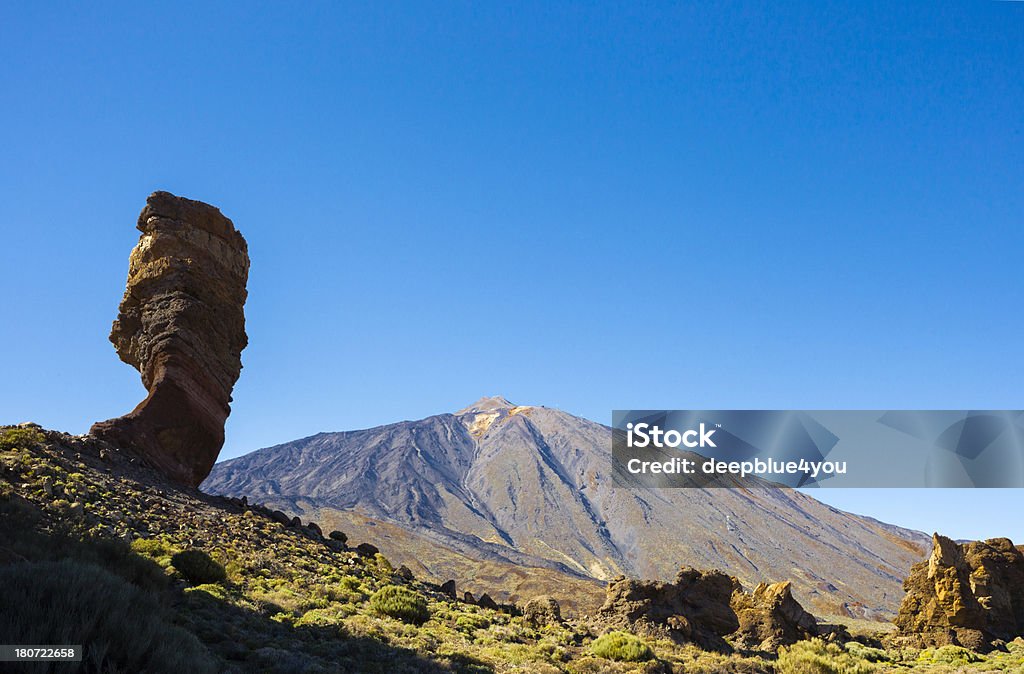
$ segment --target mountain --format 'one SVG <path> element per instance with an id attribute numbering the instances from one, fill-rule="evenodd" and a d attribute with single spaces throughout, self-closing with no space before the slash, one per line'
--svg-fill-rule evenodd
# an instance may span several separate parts
<path id="1" fill-rule="evenodd" d="M 482 576 L 494 583 L 486 590 L 502 598 L 516 599 L 530 589 L 501 581 L 515 569 L 532 571 L 524 575 L 588 611 L 593 606 L 586 589 L 618 575 L 657 579 L 672 579 L 681 565 L 723 569 L 750 587 L 762 581 L 792 580 L 798 600 L 824 614 L 891 619 L 903 595 L 901 581 L 927 548 L 927 536 L 835 509 L 790 489 L 673 489 L 651 490 L 616 488 L 611 479 L 610 428 L 556 409 L 515 405 L 500 397 L 490 397 L 457 412 L 356 431 L 318 434 L 217 464 L 201 488 L 210 493 L 249 498 L 295 514 L 338 524 L 352 537 L 373 540 L 388 557 L 438 581 L 450 577 L 479 582 L 477 564 L 490 565 Z"/>

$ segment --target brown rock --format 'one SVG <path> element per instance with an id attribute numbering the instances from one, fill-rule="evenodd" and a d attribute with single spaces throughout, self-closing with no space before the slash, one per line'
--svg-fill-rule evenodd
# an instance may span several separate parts
<path id="1" fill-rule="evenodd" d="M 456 588 L 456 582 L 454 579 L 450 579 L 441 585 L 440 588 L 441 593 L 445 594 L 453 600 L 457 599 Z"/>
<path id="2" fill-rule="evenodd" d="M 776 651 L 780 646 L 793 644 L 799 641 L 821 635 L 815 617 L 805 610 L 792 595 L 790 581 L 770 584 L 762 583 L 757 586 L 752 594 L 741 592 L 734 593 L 730 603 L 739 621 L 739 629 L 732 635 L 732 639 L 745 647 L 766 651 Z"/>
<path id="3" fill-rule="evenodd" d="M 495 610 L 499 610 L 499 606 L 488 593 L 483 593 L 477 601 L 477 605 L 484 608 Z"/>
<path id="4" fill-rule="evenodd" d="M 523 608 L 523 617 L 527 623 L 535 628 L 551 624 L 556 624 L 561 622 L 560 606 L 557 600 L 550 596 L 544 595 L 530 599 Z"/>
<path id="5" fill-rule="evenodd" d="M 718 570 L 704 571 L 683 567 L 677 576 L 675 583 L 635 580 L 620 578 L 611 582 L 606 591 L 606 600 L 599 612 L 600 619 L 610 628 L 627 630 L 653 638 L 667 638 L 679 643 L 693 643 L 707 650 L 730 651 L 730 647 L 724 637 L 731 635 L 731 639 L 748 648 L 774 651 L 780 646 L 822 634 L 815 618 L 802 607 L 792 595 L 790 581 L 759 585 L 752 594 L 744 592 L 738 580 Z"/>
<path id="6" fill-rule="evenodd" d="M 731 595 L 740 589 L 739 580 L 716 570 L 706 571 L 685 567 L 678 573 L 675 583 L 620 578 L 611 582 L 606 589 L 606 601 L 597 614 L 608 627 L 622 629 L 653 638 L 668 638 L 679 643 L 691 642 L 709 650 L 730 651 L 723 637 L 739 629 L 739 621 L 730 606 Z"/>
<path id="7" fill-rule="evenodd" d="M 128 415 L 92 425 L 91 434 L 119 446 L 132 448 L 172 480 L 197 487 L 209 473 L 224 443 L 224 423 L 230 412 L 231 391 L 242 369 L 240 355 L 247 343 L 243 313 L 249 264 L 245 239 L 216 207 L 158 191 L 149 196 L 137 223 L 142 236 L 130 255 L 127 288 L 110 336 L 121 359 L 139 370 L 149 395 Z"/>
<path id="8" fill-rule="evenodd" d="M 355 549 L 357 553 L 361 556 L 366 557 L 372 557 L 379 554 L 379 549 L 375 546 L 371 544 L 367 543 L 360 543 Z"/>
<path id="9" fill-rule="evenodd" d="M 934 533 L 932 552 L 928 560 L 914 565 L 904 584 L 905 596 L 895 622 L 897 631 L 893 638 L 893 644 L 921 647 L 953 644 L 981 651 L 990 650 L 996 641 L 1010 641 L 1019 636 L 1024 636 L 1024 555 L 1009 539 L 1003 538 L 960 544 Z"/>

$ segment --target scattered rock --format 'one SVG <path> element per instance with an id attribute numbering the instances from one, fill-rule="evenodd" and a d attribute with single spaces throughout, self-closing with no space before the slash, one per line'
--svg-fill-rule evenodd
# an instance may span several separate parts
<path id="1" fill-rule="evenodd" d="M 457 600 L 456 586 L 456 582 L 454 579 L 450 579 L 442 584 L 440 587 L 440 592 L 446 595 L 453 600 Z"/>
<path id="2" fill-rule="evenodd" d="M 463 595 L 463 602 L 472 605 L 476 605 L 477 601 L 474 595 L 470 591 L 465 591 Z"/>
<path id="3" fill-rule="evenodd" d="M 398 569 L 396 573 L 401 578 L 408 581 L 411 581 L 415 579 L 415 577 L 411 569 L 402 563 Z"/>
<path id="4" fill-rule="evenodd" d="M 539 627 L 551 624 L 556 624 L 561 622 L 561 615 L 560 606 L 557 600 L 550 596 L 542 595 L 530 599 L 523 608 L 523 614 L 525 619 L 528 624 L 534 627 Z"/>
<path id="5" fill-rule="evenodd" d="M 499 610 L 498 604 L 492 599 L 488 593 L 483 593 L 477 601 L 477 605 L 484 608 L 495 610 Z"/>
<path id="6" fill-rule="evenodd" d="M 933 534 L 933 550 L 928 560 L 915 565 L 903 585 L 906 593 L 895 622 L 898 631 L 891 639 L 892 644 L 919 648 L 952 644 L 982 652 L 991 650 L 998 641 L 1007 642 L 1024 635 L 1024 553 L 1008 539 L 1002 538 L 959 544 L 939 534 Z"/>
<path id="7" fill-rule="evenodd" d="M 139 370 L 149 395 L 128 415 L 94 424 L 89 433 L 116 445 L 133 449 L 173 481 L 197 487 L 209 473 L 224 443 L 224 423 L 230 412 L 231 391 L 242 369 L 240 356 L 247 343 L 243 313 L 249 264 L 246 241 L 230 221 L 214 206 L 158 191 L 149 196 L 137 224 L 142 234 L 130 257 L 127 286 L 110 337 L 121 359 Z"/>
<path id="8" fill-rule="evenodd" d="M 343 544 L 347 543 L 347 535 L 340 531 L 335 530 L 330 532 L 329 537 L 332 540 L 337 541 Z"/>
<path id="9" fill-rule="evenodd" d="M 372 557 L 379 553 L 379 549 L 375 546 L 371 544 L 367 543 L 360 543 L 355 549 L 358 554 L 365 557 Z"/>
<path id="10" fill-rule="evenodd" d="M 289 525 L 291 520 L 286 514 L 279 510 L 275 510 L 269 515 L 273 520 L 285 526 Z"/>

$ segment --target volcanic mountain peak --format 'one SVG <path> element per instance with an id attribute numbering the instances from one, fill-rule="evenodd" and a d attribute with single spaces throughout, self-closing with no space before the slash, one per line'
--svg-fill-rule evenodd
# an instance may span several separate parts
<path id="1" fill-rule="evenodd" d="M 492 428 L 495 423 L 513 416 L 530 412 L 535 407 L 515 405 L 502 396 L 491 396 L 482 398 L 473 404 L 454 413 L 466 427 L 472 437 L 478 440 Z"/>
<path id="2" fill-rule="evenodd" d="M 487 412 L 492 412 L 500 410 L 509 410 L 516 407 L 515 405 L 502 396 L 498 395 L 496 396 L 484 396 L 472 404 L 454 413 L 457 416 L 476 413 Z"/>
<path id="3" fill-rule="evenodd" d="M 466 573 L 470 560 L 544 570 L 574 579 L 607 580 L 620 574 L 666 580 L 682 565 L 726 570 L 751 587 L 765 580 L 792 579 L 800 601 L 825 613 L 847 613 L 863 617 L 892 617 L 902 596 L 900 584 L 912 564 L 923 556 L 926 536 L 839 511 L 792 490 L 675 489 L 639 490 L 616 487 L 612 479 L 609 427 L 544 406 L 518 406 L 498 396 L 485 398 L 458 412 L 352 432 L 319 434 L 218 464 L 203 487 L 208 492 L 253 498 L 301 517 L 314 516 L 346 528 L 349 536 L 372 538 L 387 556 L 427 577 L 442 580 Z M 397 532 L 391 541 L 372 535 L 373 520 Z"/>

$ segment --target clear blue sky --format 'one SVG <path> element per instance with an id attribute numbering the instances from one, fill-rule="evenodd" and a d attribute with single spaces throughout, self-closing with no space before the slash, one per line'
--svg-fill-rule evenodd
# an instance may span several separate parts
<path id="1" fill-rule="evenodd" d="M 136 372 L 118 361 L 106 338 L 122 292 L 137 214 L 149 192 L 160 188 L 219 205 L 246 235 L 252 257 L 247 348 L 223 458 L 320 431 L 351 429 L 458 409 L 484 394 L 557 407 L 607 423 L 612 408 L 1021 408 L 1024 374 L 1021 278 L 1024 244 L 1024 3 L 814 3 L 725 3 L 697 8 L 663 4 L 331 3 L 218 3 L 3 3 L 0 7 L 0 225 L 3 230 L 0 419 L 84 432 L 92 421 L 124 414 L 144 395 Z M 823 490 L 819 496 L 894 522 L 964 536 L 1007 534 L 1024 540 L 1023 492 L 887 495 Z"/>

